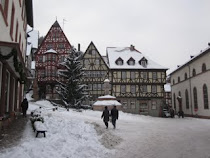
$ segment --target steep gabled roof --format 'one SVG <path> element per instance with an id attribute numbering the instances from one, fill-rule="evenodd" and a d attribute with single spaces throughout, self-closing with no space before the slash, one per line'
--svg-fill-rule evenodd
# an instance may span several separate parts
<path id="1" fill-rule="evenodd" d="M 87 48 L 84 54 L 83 53 L 83 58 L 88 51 L 91 46 L 93 46 L 96 50 L 101 58 L 101 59 L 107 67 L 108 68 L 107 62 L 106 62 L 104 58 L 107 58 L 102 56 L 101 55 L 96 47 L 92 41 L 91 42 Z"/>

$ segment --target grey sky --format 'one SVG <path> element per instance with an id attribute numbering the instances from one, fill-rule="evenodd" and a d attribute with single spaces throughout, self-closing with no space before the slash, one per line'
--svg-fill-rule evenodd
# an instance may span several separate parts
<path id="1" fill-rule="evenodd" d="M 76 47 L 80 42 L 82 51 L 85 51 L 90 42 L 93 41 L 102 55 L 106 55 L 106 47 L 116 46 L 121 47 L 129 46 L 133 44 L 137 50 L 148 56 L 153 60 L 165 67 L 170 69 L 168 73 L 175 69 L 179 65 L 183 64 L 190 59 L 190 55 L 194 55 L 200 52 L 200 50 L 205 49 L 210 41 L 210 0 L 34 0 L 34 17 L 35 29 L 39 31 L 41 36 L 46 34 L 49 29 L 56 19 L 56 17 L 62 28 L 63 26 L 63 19 L 65 19 L 64 31 L 71 44 Z"/>

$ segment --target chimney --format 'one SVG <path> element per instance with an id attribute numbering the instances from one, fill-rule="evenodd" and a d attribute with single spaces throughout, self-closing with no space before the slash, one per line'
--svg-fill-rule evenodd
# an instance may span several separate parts
<path id="1" fill-rule="evenodd" d="M 133 51 L 135 50 L 135 46 L 131 45 L 130 46 L 130 50 Z"/>
<path id="2" fill-rule="evenodd" d="M 80 44 L 78 44 L 78 51 L 80 51 Z"/>

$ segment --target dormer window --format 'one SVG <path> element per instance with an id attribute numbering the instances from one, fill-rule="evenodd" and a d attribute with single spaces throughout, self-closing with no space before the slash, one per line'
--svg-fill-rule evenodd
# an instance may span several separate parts
<path id="1" fill-rule="evenodd" d="M 118 65 L 123 65 L 123 61 L 122 58 L 119 58 L 114 62 Z"/>
<path id="2" fill-rule="evenodd" d="M 128 65 L 135 65 L 135 60 L 131 57 L 127 62 Z"/>
<path id="3" fill-rule="evenodd" d="M 139 62 L 139 64 L 143 66 L 143 67 L 147 67 L 147 60 L 144 56 Z"/>

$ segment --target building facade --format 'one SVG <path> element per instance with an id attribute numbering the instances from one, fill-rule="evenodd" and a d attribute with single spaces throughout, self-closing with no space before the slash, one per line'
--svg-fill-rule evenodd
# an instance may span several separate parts
<path id="1" fill-rule="evenodd" d="M 178 68 L 170 74 L 172 91 L 172 105 L 176 112 L 177 112 L 181 109 L 184 111 L 185 115 L 192 116 L 202 117 L 206 118 L 210 118 L 209 99 L 210 101 L 209 93 L 210 95 L 210 86 L 209 88 L 210 82 L 209 78 L 210 76 L 210 47 L 208 47 L 208 48 L 200 53 L 196 56 L 192 57 L 191 60 L 190 60 Z M 179 104 L 177 97 L 181 99 Z"/>
<path id="2" fill-rule="evenodd" d="M 166 71 L 167 69 L 157 64 L 144 55 L 140 52 L 135 49 L 134 46 L 117 48 L 119 47 L 108 47 L 106 57 L 101 56 L 98 51 L 94 52 L 94 55 L 87 54 L 92 50 L 97 50 L 96 47 L 89 47 L 94 44 L 91 41 L 91 43 L 84 55 L 83 62 L 86 73 L 85 83 L 87 83 L 89 88 L 88 87 L 89 94 L 92 98 L 90 105 L 100 96 L 104 95 L 103 88 L 103 81 L 109 78 L 111 86 L 111 90 L 110 94 L 116 97 L 118 101 L 122 104 L 123 111 L 132 113 L 149 115 L 156 116 L 160 116 L 162 108 L 164 95 L 164 85 L 166 82 Z"/>
<path id="3" fill-rule="evenodd" d="M 33 9 L 32 0 L 1 0 L 0 3 L 0 124 L 2 119 L 3 119 L 4 124 L 13 117 L 16 112 L 20 111 L 20 104 L 23 98 L 24 94 L 23 88 L 27 78 L 26 74 L 25 61 L 26 52 L 27 36 L 27 32 L 26 30 L 27 24 L 33 27 Z"/>
<path id="4" fill-rule="evenodd" d="M 58 81 L 63 80 L 63 78 L 59 78 L 58 74 L 60 70 L 64 69 L 64 68 L 60 63 L 64 61 L 66 57 L 70 54 L 71 45 L 65 35 L 58 22 L 56 20 L 55 22 L 51 27 L 47 34 L 40 45 L 36 53 L 35 52 L 35 56 L 36 66 L 35 64 L 36 72 L 36 76 L 38 87 L 39 98 L 45 98 L 50 100 L 54 100 L 59 99 L 59 97 L 56 91 Z"/>

